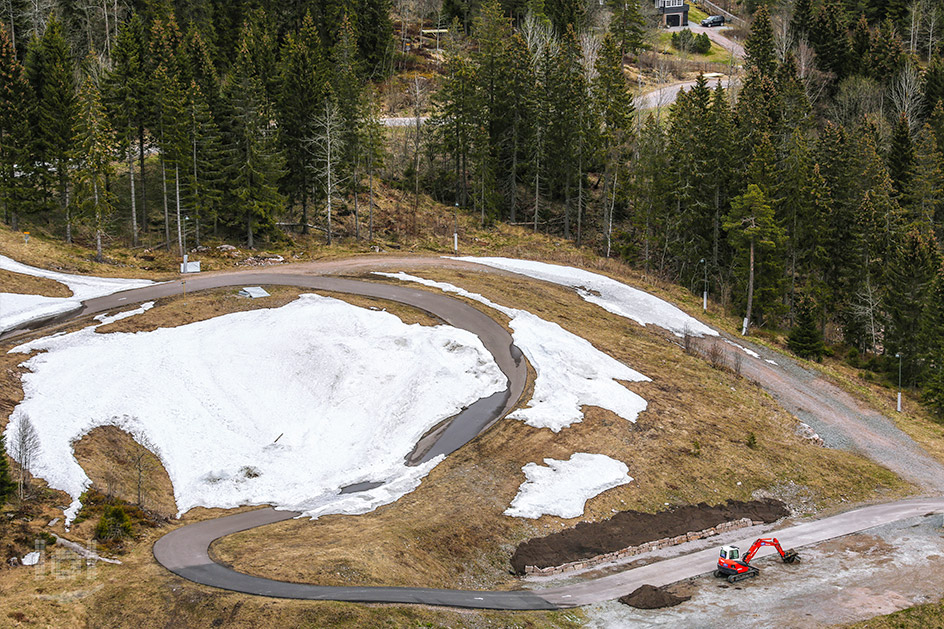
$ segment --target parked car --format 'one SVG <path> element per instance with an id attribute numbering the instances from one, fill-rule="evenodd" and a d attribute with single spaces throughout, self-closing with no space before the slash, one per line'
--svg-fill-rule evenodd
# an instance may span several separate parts
<path id="1" fill-rule="evenodd" d="M 725 18 L 720 15 L 714 15 L 708 17 L 700 22 L 701 26 L 706 27 L 723 26 L 725 22 Z"/>

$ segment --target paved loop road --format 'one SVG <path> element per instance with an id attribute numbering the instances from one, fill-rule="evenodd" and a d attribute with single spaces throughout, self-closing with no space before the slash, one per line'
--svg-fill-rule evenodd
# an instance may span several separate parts
<path id="1" fill-rule="evenodd" d="M 385 603 L 408 603 L 508 610 L 543 610 L 570 607 L 615 599 L 643 584 L 664 585 L 713 571 L 717 550 L 703 550 L 604 577 L 548 589 L 494 592 L 392 587 L 336 587 L 284 582 L 243 574 L 213 562 L 208 553 L 211 542 L 229 534 L 297 517 L 297 513 L 264 508 L 180 527 L 160 539 L 153 548 L 157 561 L 176 574 L 198 583 L 250 594 L 285 598 Z M 858 450 L 937 496 L 944 491 L 944 469 L 888 419 L 865 407 L 814 372 L 785 357 L 736 339 L 762 355 L 758 358 L 743 356 L 744 373 L 770 391 L 786 408 L 812 425 L 834 446 Z M 361 271 L 402 266 L 444 266 L 488 272 L 477 265 L 433 258 L 398 257 L 394 258 L 360 258 L 253 271 L 191 277 L 187 281 L 188 290 L 259 284 L 281 284 L 388 299 L 424 309 L 450 324 L 477 333 L 509 380 L 508 400 L 480 432 L 505 415 L 515 405 L 523 392 L 527 369 L 508 332 L 495 321 L 474 308 L 445 295 L 401 286 L 316 275 L 320 273 Z M 797 548 L 896 521 L 944 510 L 944 497 L 930 497 L 869 506 L 775 531 L 787 546 Z M 181 293 L 183 287 L 178 280 L 87 301 L 81 310 L 61 318 L 65 320 Z M 754 541 L 752 536 L 738 543 L 744 547 Z M 727 345 L 728 353 L 742 351 Z M 765 355 L 779 363 L 771 365 Z"/>

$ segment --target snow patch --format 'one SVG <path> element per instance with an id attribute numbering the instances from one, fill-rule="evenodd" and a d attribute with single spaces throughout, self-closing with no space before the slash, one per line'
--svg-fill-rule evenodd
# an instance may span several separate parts
<path id="1" fill-rule="evenodd" d="M 29 343 L 16 351 L 45 350 L 22 363 L 31 371 L 23 375 L 24 401 L 15 408 L 6 432 L 9 439 L 21 416 L 30 417 L 42 447 L 34 462 L 34 473 L 75 499 L 66 514 L 71 520 L 79 506 L 78 496 L 91 483 L 72 455 L 72 443 L 98 426 L 115 425 L 159 456 L 172 482 L 179 514 L 197 506 L 229 508 L 247 504 L 264 504 L 304 512 L 313 517 L 327 513 L 363 513 L 413 490 L 438 461 L 407 468 L 404 461 L 418 439 L 431 427 L 475 401 L 504 389 L 508 381 L 475 334 L 447 326 L 406 325 L 393 314 L 366 310 L 335 299 L 308 294 L 280 308 L 235 313 L 200 322 L 147 332 L 99 334 L 90 328 Z M 339 495 L 340 488 L 369 478 L 385 484 L 365 493 Z"/>
<path id="2" fill-rule="evenodd" d="M 555 432 L 583 420 L 582 406 L 591 405 L 610 410 L 628 421 L 635 422 L 638 414 L 647 408 L 647 401 L 621 384 L 617 380 L 637 382 L 651 379 L 597 349 L 588 341 L 571 333 L 555 323 L 544 320 L 528 312 L 499 305 L 484 297 L 447 283 L 433 281 L 404 273 L 382 273 L 375 274 L 400 280 L 414 282 L 473 299 L 509 316 L 515 345 L 521 349 L 536 371 L 534 392 L 527 408 L 517 410 L 508 416 L 537 428 L 548 428 Z"/>
<path id="3" fill-rule="evenodd" d="M 754 358 L 760 358 L 760 355 L 756 352 L 740 345 L 728 339 L 723 339 L 725 343 L 730 345 L 742 351 L 748 355 Z M 771 360 L 767 362 L 772 362 Z"/>
<path id="4" fill-rule="evenodd" d="M 518 493 L 504 514 L 515 517 L 535 519 L 545 515 L 553 515 L 565 518 L 574 518 L 583 515 L 586 501 L 611 488 L 626 484 L 634 479 L 628 475 L 628 467 L 622 462 L 601 454 L 574 453 L 568 461 L 544 458 L 545 467 L 532 462 L 522 468 L 527 480 L 519 488 Z"/>
<path id="5" fill-rule="evenodd" d="M 49 279 L 65 284 L 73 293 L 71 297 L 63 298 L 28 295 L 0 292 L 0 333 L 16 328 L 29 322 L 57 316 L 78 309 L 83 301 L 130 289 L 139 288 L 153 284 L 150 280 L 124 279 L 74 275 L 45 270 L 23 264 L 0 254 L 0 269 L 22 274 Z"/>
<path id="6" fill-rule="evenodd" d="M 698 337 L 719 335 L 716 331 L 690 316 L 675 306 L 655 296 L 602 275 L 577 268 L 533 261 L 494 257 L 451 257 L 450 259 L 481 264 L 561 285 L 574 288 L 583 299 L 599 306 L 610 312 L 632 320 L 644 326 L 652 324 L 670 331 L 681 337 L 687 333 Z"/>

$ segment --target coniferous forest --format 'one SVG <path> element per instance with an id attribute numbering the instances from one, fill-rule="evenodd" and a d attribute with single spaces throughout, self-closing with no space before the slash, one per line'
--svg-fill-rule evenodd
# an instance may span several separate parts
<path id="1" fill-rule="evenodd" d="M 944 418 L 944 5 L 933 0 L 806 0 L 730 3 L 750 24 L 739 28 L 745 53 L 729 84 L 701 77 L 670 106 L 637 111 L 630 74 L 651 47 L 654 18 L 650 1 L 446 0 L 440 3 L 376 0 L 314 2 L 134 0 L 93 5 L 66 0 L 8 0 L 0 14 L 0 205 L 4 222 L 16 230 L 32 227 L 95 247 L 100 260 L 109 246 L 160 246 L 179 253 L 209 237 L 248 245 L 317 232 L 329 246 L 334 238 L 373 240 L 372 199 L 378 180 L 418 199 L 422 194 L 474 215 L 484 227 L 502 221 L 563 237 L 700 293 L 704 288 L 750 326 L 790 329 L 793 351 L 813 359 L 841 343 L 852 361 L 892 374 L 901 355 L 903 382 L 921 390 L 929 406 Z M 422 27 L 436 30 L 436 54 L 423 61 L 412 49 Z M 404 88 L 398 108 L 385 103 L 381 92 L 395 77 Z M 337 226 L 336 212 L 354 207 L 354 230 Z M 386 127 L 384 116 L 413 119 L 412 126 Z"/>

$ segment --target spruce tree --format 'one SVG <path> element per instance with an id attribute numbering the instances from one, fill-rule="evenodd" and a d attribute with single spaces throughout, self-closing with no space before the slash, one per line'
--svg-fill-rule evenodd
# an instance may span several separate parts
<path id="1" fill-rule="evenodd" d="M 15 495 L 17 486 L 12 477 L 4 443 L 4 436 L 0 433 L 0 507 Z"/>
<path id="2" fill-rule="evenodd" d="M 285 202 L 278 190 L 278 180 L 283 174 L 283 160 L 270 127 L 270 119 L 267 112 L 265 89 L 260 79 L 255 75 L 248 43 L 244 40 L 239 51 L 232 76 L 224 87 L 224 97 L 229 115 L 226 139 L 230 155 L 229 194 L 224 205 L 229 211 L 227 218 L 230 225 L 243 233 L 250 248 L 254 248 L 258 237 L 272 232 L 275 214 Z"/>
<path id="3" fill-rule="evenodd" d="M 70 52 L 64 36 L 61 24 L 57 21 L 52 21 L 41 39 L 39 50 L 38 77 L 30 77 L 36 81 L 32 87 L 36 91 L 37 107 L 36 125 L 33 137 L 38 140 L 41 148 L 37 156 L 50 167 L 49 176 L 55 180 L 59 208 L 65 221 L 65 240 L 72 243 L 72 216 L 69 197 L 71 148 L 78 109 L 73 65 Z"/>
<path id="4" fill-rule="evenodd" d="M 890 147 L 887 160 L 887 167 L 896 191 L 900 194 L 905 194 L 908 189 L 914 173 L 915 161 L 914 149 L 907 117 L 903 112 L 897 120 L 893 129 Z"/>
<path id="5" fill-rule="evenodd" d="M 96 248 L 96 261 L 103 262 L 103 236 L 113 210 L 111 195 L 106 184 L 107 179 L 111 173 L 112 153 L 114 145 L 114 139 L 98 89 L 91 77 L 87 77 L 83 83 L 79 97 L 80 108 L 74 141 L 77 169 L 75 190 L 76 204 L 85 214 L 84 218 L 91 224 L 95 232 Z"/>
<path id="6" fill-rule="evenodd" d="M 610 0 L 610 5 L 612 16 L 609 27 L 609 33 L 613 36 L 618 48 L 621 58 L 627 54 L 636 54 L 643 46 L 643 37 L 645 33 L 645 21 L 640 13 L 639 0 Z"/>
<path id="7" fill-rule="evenodd" d="M 782 229 L 778 226 L 767 196 L 760 187 L 751 183 L 744 194 L 732 200 L 731 209 L 725 218 L 724 228 L 732 245 L 742 257 L 747 257 L 746 263 L 741 265 L 747 271 L 746 286 L 746 312 L 742 327 L 742 335 L 746 335 L 752 319 L 755 288 L 755 272 L 758 262 L 758 253 L 767 256 L 775 256 L 782 243 L 783 235 Z"/>
<path id="8" fill-rule="evenodd" d="M 903 381 L 913 386 L 918 381 L 921 364 L 917 358 L 921 350 L 921 330 L 925 307 L 932 293 L 932 287 L 940 262 L 934 239 L 916 229 L 911 229 L 901 237 L 889 260 L 886 280 L 887 292 L 884 301 L 887 322 L 884 339 L 884 354 L 890 357 L 900 352 L 909 358 L 903 362 Z"/>
<path id="9" fill-rule="evenodd" d="M 203 226 L 211 220 L 216 223 L 223 195 L 223 154 L 221 134 L 207 102 L 197 82 L 193 79 L 186 96 L 185 112 L 190 151 L 187 169 L 181 175 L 185 190 L 185 204 L 194 212 L 195 245 L 200 246 Z"/>
<path id="10" fill-rule="evenodd" d="M 927 301 L 922 320 L 921 349 L 921 357 L 924 370 L 923 397 L 925 402 L 939 419 L 944 419 L 944 264 L 938 270 Z"/>
<path id="11" fill-rule="evenodd" d="M 604 190 L 609 189 L 612 201 L 608 201 L 605 194 L 603 199 L 605 228 L 608 256 L 612 245 L 613 215 L 620 167 L 625 161 L 632 135 L 632 127 L 634 107 L 632 96 L 629 90 L 623 68 L 623 59 L 614 36 L 608 34 L 605 38 L 596 63 L 597 76 L 594 81 L 593 88 L 597 109 L 600 113 L 602 125 L 602 144 L 606 182 Z"/>
<path id="12" fill-rule="evenodd" d="M 763 76 L 772 76 L 776 67 L 777 62 L 774 44 L 773 31 L 769 12 L 766 6 L 761 6 L 754 16 L 750 34 L 744 44 L 745 56 L 745 66 L 748 72 L 753 72 Z"/>
<path id="13" fill-rule="evenodd" d="M 131 215 L 132 246 L 138 246 L 139 226 L 134 161 L 135 142 L 139 140 L 139 130 L 145 123 L 147 115 L 144 93 L 146 89 L 146 80 L 143 63 L 140 54 L 140 38 L 143 32 L 143 28 L 136 14 L 119 29 L 112 57 L 112 68 L 106 77 L 105 86 L 106 100 L 112 125 L 116 130 L 120 148 L 127 158 Z M 147 223 L 142 210 L 142 222 Z"/>
<path id="14" fill-rule="evenodd" d="M 793 353 L 802 358 L 820 360 L 825 351 L 825 347 L 820 329 L 816 320 L 814 301 L 807 297 L 801 297 L 796 306 L 796 322 L 788 337 L 788 347 Z"/>
<path id="15" fill-rule="evenodd" d="M 850 54 L 848 34 L 845 19 L 846 13 L 840 0 L 823 0 L 815 10 L 810 34 L 811 43 L 817 54 L 817 64 L 823 71 L 831 72 L 839 81 L 847 75 Z"/>
<path id="16" fill-rule="evenodd" d="M 812 0 L 796 0 L 793 5 L 792 14 L 789 27 L 791 36 L 797 41 L 808 40 L 812 21 Z"/>
<path id="17" fill-rule="evenodd" d="M 926 125 L 917 136 L 914 146 L 915 150 L 914 175 L 906 200 L 911 221 L 934 227 L 940 226 L 944 218 L 944 153 L 938 148 L 931 125 Z"/>
<path id="18" fill-rule="evenodd" d="M 313 121 L 319 105 L 324 99 L 327 80 L 321 41 L 310 12 L 303 17 L 302 25 L 297 32 L 288 34 L 282 48 L 280 67 L 281 84 L 277 106 L 279 126 L 279 142 L 286 159 L 281 188 L 293 202 L 301 205 L 302 233 L 307 234 L 309 230 L 309 208 L 312 202 L 312 188 L 311 176 L 314 167 L 312 154 L 306 147 L 306 141 L 313 136 Z"/>
<path id="19" fill-rule="evenodd" d="M 26 166 L 31 160 L 29 154 L 31 143 L 28 113 L 32 104 L 31 93 L 21 64 L 17 61 L 11 41 L 5 30 L 0 29 L 0 202 L 2 206 L 4 219 L 14 230 L 18 230 L 18 219 L 20 212 L 27 208 L 32 186 L 27 177 L 29 170 Z"/>
<path id="20" fill-rule="evenodd" d="M 923 85 L 924 103 L 926 115 L 930 115 L 939 103 L 944 103 L 944 56 L 939 55 L 932 58 L 929 62 L 923 77 Z"/>

